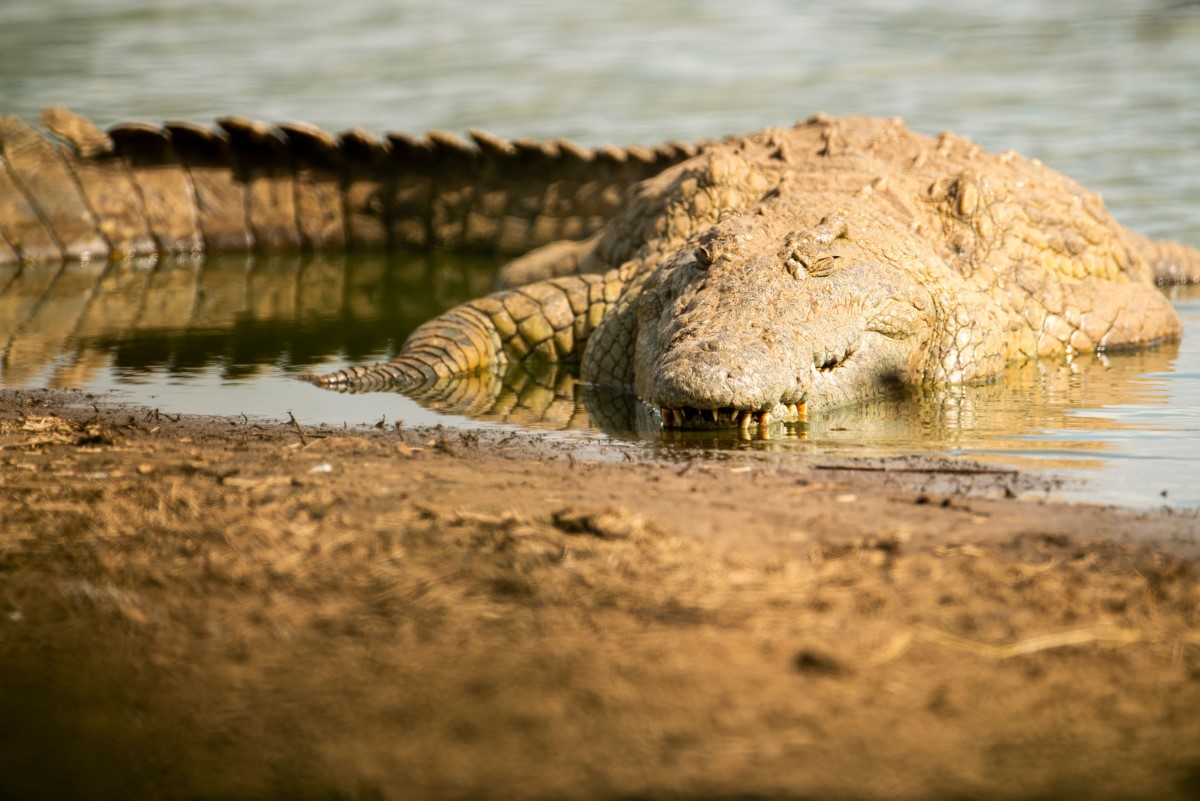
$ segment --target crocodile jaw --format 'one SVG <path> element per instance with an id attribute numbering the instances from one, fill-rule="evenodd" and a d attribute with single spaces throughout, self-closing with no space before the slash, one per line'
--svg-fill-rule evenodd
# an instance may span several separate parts
<path id="1" fill-rule="evenodd" d="M 916 360 L 924 351 L 919 342 L 896 340 L 861 329 L 854 346 L 836 350 L 836 356 L 811 346 L 776 348 L 787 355 L 779 361 L 769 361 L 770 356 L 762 355 L 753 364 L 729 364 L 713 358 L 712 352 L 678 348 L 658 362 L 649 383 L 655 388 L 642 396 L 660 412 L 665 428 L 763 428 L 773 422 L 804 422 L 809 414 L 894 392 L 915 382 Z M 798 357 L 794 351 L 808 352 Z"/>
<path id="2" fill-rule="evenodd" d="M 827 276 L 799 281 L 772 267 L 770 258 L 735 269 L 698 276 L 682 263 L 668 269 L 663 281 L 646 286 L 639 307 L 635 362 L 635 392 L 660 412 L 665 428 L 764 427 L 775 421 L 803 421 L 808 413 L 864 400 L 919 381 L 934 326 L 933 302 L 926 288 L 900 268 L 873 263 L 854 264 Z"/>
<path id="3" fill-rule="evenodd" d="M 800 423 L 805 421 L 807 413 L 806 402 L 785 404 L 781 403 L 769 410 L 761 411 L 747 411 L 734 409 L 729 407 L 704 409 L 692 407 L 671 408 L 661 407 L 658 410 L 664 429 L 705 429 L 737 427 L 744 432 L 754 429 L 761 431 L 768 429 L 774 422 Z"/>

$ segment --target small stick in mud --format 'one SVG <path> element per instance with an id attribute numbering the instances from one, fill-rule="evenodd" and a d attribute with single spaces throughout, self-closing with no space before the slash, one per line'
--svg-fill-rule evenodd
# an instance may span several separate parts
<path id="1" fill-rule="evenodd" d="M 305 446 L 308 444 L 307 439 L 301 427 L 295 418 L 293 413 L 289 409 L 288 413 L 291 424 L 299 437 L 302 445 Z"/>

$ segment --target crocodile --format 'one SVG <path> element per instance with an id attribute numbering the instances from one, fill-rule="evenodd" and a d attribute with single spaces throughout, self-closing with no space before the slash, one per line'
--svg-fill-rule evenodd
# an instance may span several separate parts
<path id="1" fill-rule="evenodd" d="M 689 145 L 593 150 L 562 142 L 507 141 L 473 131 L 474 145 L 442 132 L 416 138 L 351 131 L 336 137 L 301 123 L 276 126 L 227 117 L 213 130 L 186 123 L 120 125 L 105 132 L 64 109 L 51 109 L 42 121 L 67 144 L 58 149 L 15 117 L 0 118 L 0 238 L 0 261 L 119 257 L 137 253 L 398 247 L 472 248 L 518 255 L 501 270 L 498 291 L 454 308 L 418 327 L 390 362 L 308 377 L 320 386 L 350 391 L 393 389 L 408 392 L 525 362 L 574 361 L 587 385 L 631 391 L 659 414 L 664 428 L 768 427 L 907 387 L 991 381 L 1015 361 L 1152 345 L 1181 336 L 1180 322 L 1156 283 L 1200 280 L 1200 253 L 1184 244 L 1151 240 L 1118 225 L 1098 196 L 1041 163 L 1010 152 L 994 154 L 951 132 L 932 137 L 912 132 L 898 119 L 816 116 L 796 125 Z"/>

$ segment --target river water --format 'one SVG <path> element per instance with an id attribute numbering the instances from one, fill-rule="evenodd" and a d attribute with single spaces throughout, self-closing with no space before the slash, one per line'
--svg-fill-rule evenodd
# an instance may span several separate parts
<path id="1" fill-rule="evenodd" d="M 1035 156 L 1102 193 L 1118 219 L 1148 234 L 1200 244 L 1200 4 L 1170 0 L 1011 0 L 1005 3 L 872 0 L 590 3 L 367 0 L 149 1 L 8 0 L 0 6 L 0 111 L 34 119 L 42 105 L 64 103 L 106 124 L 130 118 L 207 120 L 230 112 L 273 120 L 303 119 L 333 129 L 360 126 L 377 131 L 484 128 L 506 136 L 571 137 L 585 144 L 640 143 L 708 137 L 792 122 L 818 111 L 902 116 L 917 131 L 956 130 L 991 148 Z M 486 289 L 489 266 L 453 257 L 397 257 L 360 260 L 220 260 L 127 267 L 104 275 L 0 274 L 2 386 L 68 385 L 111 390 L 167 411 L 197 411 L 355 424 L 388 421 L 540 426 L 625 447 L 677 447 L 654 433 L 599 425 L 568 376 L 531 377 L 491 412 L 441 415 L 396 394 L 341 396 L 296 383 L 294 374 L 385 357 L 412 326 L 438 309 Z M 939 452 L 1045 467 L 1086 479 L 1066 492 L 1072 497 L 1139 505 L 1200 506 L 1200 293 L 1191 288 L 1174 296 L 1187 330 L 1184 341 L 1145 353 L 1021 367 L 996 384 L 870 404 L 813 422 L 794 438 L 773 443 L 686 441 L 684 447 L 765 447 L 825 454 Z M 199 273 L 209 282 L 201 295 L 187 294 Z M 109 307 L 84 304 L 98 286 Z M 151 314 L 146 297 L 170 298 Z"/>

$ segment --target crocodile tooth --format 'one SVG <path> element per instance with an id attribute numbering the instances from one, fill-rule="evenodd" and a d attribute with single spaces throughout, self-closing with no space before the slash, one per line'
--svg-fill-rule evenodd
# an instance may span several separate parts
<path id="1" fill-rule="evenodd" d="M 741 412 L 741 416 L 739 420 L 739 427 L 742 431 L 746 431 L 749 427 L 753 419 L 753 413 L 749 411 Z"/>
<path id="2" fill-rule="evenodd" d="M 719 421 L 719 415 L 718 410 L 714 408 L 710 410 L 710 414 L 713 421 L 715 423 Z"/>
<path id="3" fill-rule="evenodd" d="M 770 418 L 769 413 L 764 411 L 761 415 L 758 420 L 758 424 L 760 428 L 767 428 L 770 422 Z"/>

